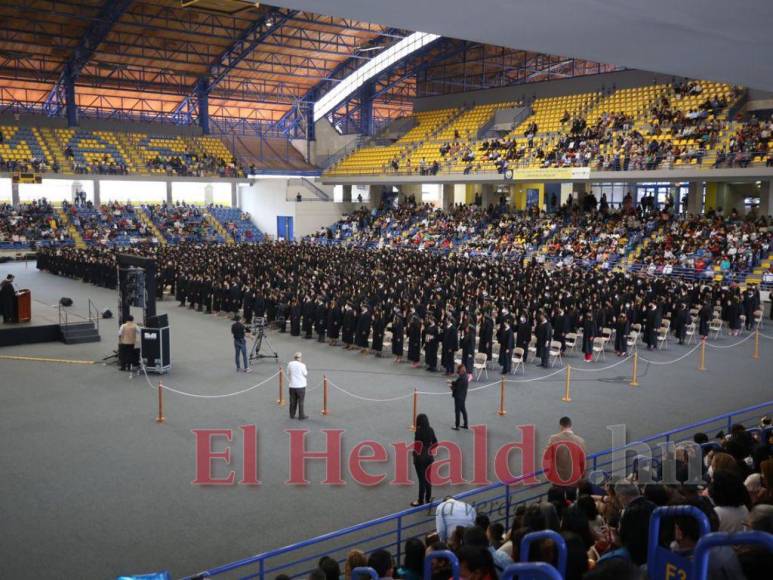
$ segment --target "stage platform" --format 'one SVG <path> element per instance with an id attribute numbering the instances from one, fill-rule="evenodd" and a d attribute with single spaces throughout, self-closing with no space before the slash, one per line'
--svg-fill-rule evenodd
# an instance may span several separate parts
<path id="1" fill-rule="evenodd" d="M 32 303 L 32 316 L 30 322 L 0 324 L 0 347 L 49 342 L 63 341 L 63 337 L 59 322 L 59 314 L 58 307 L 44 303 L 33 298 Z M 86 318 L 76 313 L 68 312 L 68 320 L 72 323 L 89 322 Z"/>

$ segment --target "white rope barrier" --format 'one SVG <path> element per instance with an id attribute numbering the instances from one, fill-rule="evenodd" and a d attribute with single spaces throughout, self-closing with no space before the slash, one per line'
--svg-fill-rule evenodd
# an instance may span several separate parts
<path id="1" fill-rule="evenodd" d="M 651 360 L 639 355 L 639 359 L 649 364 L 660 366 L 664 366 L 676 363 L 686 358 L 696 351 L 701 345 L 700 341 L 691 349 L 683 355 L 677 358 L 670 361 L 655 361 Z"/>
<path id="2" fill-rule="evenodd" d="M 740 340 L 735 343 L 728 345 L 714 345 L 707 341 L 706 346 L 710 348 L 717 349 L 726 349 L 733 348 L 745 342 L 754 337 L 754 333 L 751 333 L 744 338 Z"/>
<path id="3" fill-rule="evenodd" d="M 759 336 L 770 340 L 773 340 L 773 336 L 771 336 L 764 334 L 761 332 L 759 332 Z"/>
<path id="4" fill-rule="evenodd" d="M 166 385 L 160 384 L 161 388 L 165 390 L 176 394 L 193 398 L 206 399 L 215 399 L 232 397 L 246 393 L 262 386 L 278 376 L 279 372 L 254 385 L 242 390 L 230 393 L 213 395 L 205 395 L 187 392 L 172 388 Z M 144 366 L 142 370 L 149 386 L 154 389 L 158 387 L 150 381 Z"/>
<path id="5" fill-rule="evenodd" d="M 379 399 L 364 397 L 350 392 L 334 383 L 328 379 L 328 384 L 334 388 L 353 398 L 369 402 L 391 402 L 406 399 L 412 397 L 414 393 L 409 393 L 401 396 L 383 399 Z"/>
<path id="6" fill-rule="evenodd" d="M 629 361 L 630 356 L 626 356 L 626 357 L 616 363 L 597 369 L 584 367 L 572 366 L 572 369 L 578 372 L 602 372 L 612 368 L 616 367 Z"/>
<path id="7" fill-rule="evenodd" d="M 565 372 L 565 368 L 561 368 L 553 372 L 543 376 L 526 379 L 506 379 L 505 382 L 508 383 L 527 383 L 534 382 L 546 379 L 561 373 Z"/>

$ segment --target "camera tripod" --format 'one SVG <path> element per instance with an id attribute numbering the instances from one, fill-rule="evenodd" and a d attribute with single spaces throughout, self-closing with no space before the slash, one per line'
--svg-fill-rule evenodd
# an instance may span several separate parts
<path id="1" fill-rule="evenodd" d="M 264 325 L 254 325 L 253 328 L 254 340 L 249 355 L 249 361 L 266 358 L 278 359 L 278 353 L 274 351 L 274 349 L 269 338 L 265 333 L 265 329 Z M 262 352 L 264 341 L 267 349 L 270 354 L 263 354 Z"/>

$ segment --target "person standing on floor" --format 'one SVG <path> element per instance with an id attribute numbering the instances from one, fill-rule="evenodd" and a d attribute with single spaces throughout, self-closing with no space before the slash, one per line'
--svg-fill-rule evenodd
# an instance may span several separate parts
<path id="1" fill-rule="evenodd" d="M 231 327 L 231 330 L 234 342 L 236 371 L 238 372 L 242 370 L 240 366 L 240 359 L 243 360 L 244 372 L 248 373 L 252 371 L 248 363 L 248 359 L 246 339 L 246 335 L 248 331 L 241 321 L 241 317 L 237 314 L 233 318 L 234 321 Z"/>
<path id="2" fill-rule="evenodd" d="M 289 415 L 291 419 L 294 419 L 297 411 L 299 421 L 308 418 L 304 413 L 304 403 L 307 384 L 307 367 L 302 361 L 302 353 L 298 352 L 294 354 L 294 359 L 287 366 L 288 385 L 290 397 Z"/>
<path id="3" fill-rule="evenodd" d="M 422 413 L 416 417 L 416 423 L 415 440 L 413 454 L 413 460 L 419 485 L 419 493 L 418 500 L 411 503 L 411 506 L 418 506 L 432 501 L 431 495 L 432 487 L 428 474 L 429 468 L 434 461 L 434 457 L 431 452 L 433 448 L 438 442 L 434 431 L 430 425 L 427 415 Z"/>
<path id="4" fill-rule="evenodd" d="M 455 425 L 452 430 L 459 430 L 460 426 L 460 415 L 464 421 L 462 428 L 469 429 L 468 417 L 466 407 L 466 400 L 468 388 L 468 375 L 466 367 L 460 363 L 457 368 L 457 375 L 455 379 L 449 383 L 454 403 Z"/>

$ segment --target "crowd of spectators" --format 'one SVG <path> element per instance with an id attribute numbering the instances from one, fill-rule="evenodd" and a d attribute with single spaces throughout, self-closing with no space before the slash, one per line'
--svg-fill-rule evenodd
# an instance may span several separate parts
<path id="1" fill-rule="evenodd" d="M 65 202 L 62 207 L 67 213 L 70 221 L 79 231 L 84 241 L 89 244 L 106 245 L 119 241 L 123 243 L 136 243 L 153 240 L 153 233 L 140 218 L 138 214 L 141 210 L 128 203 L 114 202 L 95 208 L 91 201 L 85 203 L 72 205 Z"/>
<path id="2" fill-rule="evenodd" d="M 221 177 L 242 177 L 246 174 L 234 157 L 229 163 L 223 159 L 205 154 L 201 155 L 191 151 L 189 151 L 181 155 L 171 156 L 158 155 L 147 161 L 146 168 L 151 171 L 160 170 L 170 176 L 204 176 L 217 175 Z"/>
<path id="3" fill-rule="evenodd" d="M 689 216 L 680 220 L 660 221 L 660 227 L 651 244 L 642 248 L 639 261 L 647 265 L 681 267 L 694 269 L 699 272 L 704 270 L 710 265 L 718 265 L 723 273 L 734 272 L 748 272 L 756 266 L 769 254 L 771 247 L 771 234 L 768 217 L 763 216 L 756 218 L 752 216 L 742 221 L 736 213 L 726 217 L 712 213 L 699 216 Z"/>
<path id="4" fill-rule="evenodd" d="M 654 511 L 661 507 L 690 506 L 705 516 L 711 531 L 732 534 L 743 531 L 773 533 L 773 430 L 768 416 L 753 431 L 735 423 L 728 434 L 720 432 L 713 440 L 704 433 L 696 433 L 691 444 L 676 448 L 675 481 L 663 481 L 663 466 L 656 462 L 642 463 L 628 473 L 609 477 L 600 485 L 583 479 L 572 486 L 552 486 L 538 502 L 518 504 L 508 530 L 504 528 L 500 511 L 486 513 L 463 501 L 447 497 L 436 506 L 436 530 L 422 537 L 413 537 L 404 542 L 402 561 L 396 561 L 388 550 L 380 549 L 367 554 L 357 549 L 349 551 L 342 570 L 334 558 L 322 557 L 308 580 L 357 580 L 352 572 L 356 567 L 372 567 L 380 578 L 410 580 L 422 579 L 424 558 L 436 551 L 450 550 L 459 558 L 461 579 L 496 580 L 515 561 L 543 562 L 558 567 L 558 551 L 555 539 L 548 538 L 532 542 L 527 555 L 521 554 L 522 540 L 527 534 L 549 530 L 558 534 L 567 548 L 565 580 L 642 580 L 647 577 L 647 559 L 650 549 L 649 527 Z M 714 547 L 708 558 L 708 579 L 767 580 L 773 561 L 773 554 L 756 545 Z M 689 561 L 702 535 L 697 519 L 689 515 L 670 515 L 662 518 L 657 546 Z M 446 580 L 452 575 L 449 561 L 435 558 L 432 563 L 432 580 Z M 701 474 L 689 473 L 696 462 L 701 465 Z"/>
<path id="5" fill-rule="evenodd" d="M 55 242 L 59 243 L 69 241 L 71 237 L 61 223 L 59 217 L 47 199 L 43 198 L 27 204 L 13 205 L 4 203 L 0 204 L 0 242 L 19 244 L 25 245 L 30 243 L 45 242 Z"/>

